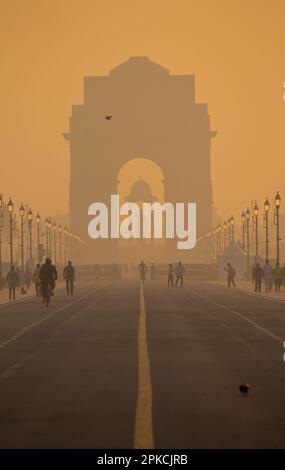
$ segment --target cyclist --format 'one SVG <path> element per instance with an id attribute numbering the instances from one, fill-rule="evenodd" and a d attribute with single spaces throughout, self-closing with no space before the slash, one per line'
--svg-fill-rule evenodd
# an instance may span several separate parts
<path id="1" fill-rule="evenodd" d="M 52 263 L 50 258 L 46 258 L 45 262 L 41 267 L 39 274 L 39 278 L 41 281 L 42 290 L 43 302 L 44 303 L 47 298 L 47 295 L 50 288 L 51 291 L 51 295 L 53 295 L 53 291 L 55 287 L 55 282 L 57 279 L 57 271 L 55 267 Z"/>

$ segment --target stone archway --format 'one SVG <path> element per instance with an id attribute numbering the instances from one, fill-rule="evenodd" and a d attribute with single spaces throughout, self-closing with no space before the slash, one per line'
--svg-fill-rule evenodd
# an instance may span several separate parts
<path id="1" fill-rule="evenodd" d="M 118 173 L 117 186 L 117 193 L 119 194 L 121 203 L 128 201 L 137 203 L 140 207 L 145 202 L 152 202 L 156 201 L 162 204 L 165 202 L 164 176 L 162 171 L 158 164 L 149 159 L 140 157 L 129 160 L 123 164 Z M 127 240 L 121 239 L 118 242 L 119 249 L 118 256 L 123 260 L 137 261 L 142 258 L 147 261 L 154 260 L 158 260 L 164 258 L 165 243 L 165 239 L 131 239 Z"/>
<path id="2" fill-rule="evenodd" d="M 131 57 L 130 59 L 114 68 L 105 76 L 89 76 L 84 78 L 84 102 L 73 106 L 69 124 L 69 131 L 63 134 L 70 147 L 70 209 L 71 229 L 84 240 L 84 251 L 83 262 L 89 263 L 102 262 L 112 262 L 117 259 L 118 240 L 104 238 L 93 240 L 88 236 L 88 207 L 96 200 L 108 205 L 111 194 L 116 194 L 118 189 L 117 178 L 122 191 L 125 170 L 130 169 L 136 160 L 133 156 L 147 156 L 144 174 L 138 171 L 134 174 L 133 183 L 141 178 L 149 185 L 151 193 L 157 196 L 158 189 L 153 190 L 151 179 L 156 164 L 161 168 L 164 176 L 159 179 L 166 202 L 197 202 L 197 233 L 198 237 L 207 232 L 212 223 L 211 140 L 217 133 L 211 130 L 207 103 L 199 103 L 195 96 L 195 75 L 173 75 L 164 67 L 144 57 Z M 181 257 L 181 252 L 177 252 L 176 240 L 168 240 L 167 245 L 167 260 Z M 190 260 L 199 247 L 183 253 L 184 259 Z M 143 159 L 139 159 L 135 166 L 139 166 Z M 128 195 L 131 189 L 131 181 L 129 181 Z M 106 115 L 112 115 L 112 119 L 106 119 Z M 165 178 L 165 188 L 161 181 Z"/>

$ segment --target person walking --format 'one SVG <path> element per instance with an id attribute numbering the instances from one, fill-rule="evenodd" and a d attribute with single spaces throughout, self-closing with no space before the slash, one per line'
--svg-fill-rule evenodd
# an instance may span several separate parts
<path id="1" fill-rule="evenodd" d="M 73 266 L 71 261 L 68 261 L 68 263 L 65 267 L 63 271 L 63 276 L 66 282 L 66 289 L 67 295 L 73 295 L 74 290 L 75 274 L 75 270 Z"/>
<path id="2" fill-rule="evenodd" d="M 283 284 L 283 287 L 285 287 L 285 262 L 282 269 Z"/>
<path id="3" fill-rule="evenodd" d="M 100 277 L 100 265 L 97 263 L 96 263 L 94 271 L 95 271 L 95 280 L 98 281 L 99 281 Z"/>
<path id="4" fill-rule="evenodd" d="M 146 273 L 148 270 L 147 265 L 143 262 L 145 261 L 140 261 L 142 262 L 138 265 L 138 269 L 140 276 L 140 280 L 144 281 L 145 279 Z"/>
<path id="5" fill-rule="evenodd" d="M 31 282 L 32 282 L 32 274 L 29 268 L 27 268 L 24 276 L 24 285 L 26 286 L 27 290 L 29 290 Z"/>
<path id="6" fill-rule="evenodd" d="M 273 271 L 273 276 L 275 288 L 275 292 L 280 292 L 280 289 L 283 281 L 282 274 L 282 270 L 278 262 L 277 261 L 275 267 Z"/>
<path id="7" fill-rule="evenodd" d="M 273 270 L 271 265 L 268 259 L 267 258 L 263 269 L 263 276 L 265 284 L 265 293 L 267 293 L 271 292 L 273 284 Z"/>
<path id="8" fill-rule="evenodd" d="M 176 288 L 179 284 L 180 281 L 180 286 L 182 289 L 183 285 L 183 277 L 185 272 L 185 268 L 183 266 L 181 261 L 180 261 L 177 266 L 175 270 L 176 274 L 176 279 L 175 286 Z"/>
<path id="9" fill-rule="evenodd" d="M 228 273 L 227 278 L 228 288 L 232 288 L 231 287 L 232 284 L 235 289 L 236 287 L 235 281 L 234 279 L 236 275 L 236 271 L 232 266 L 230 262 L 228 262 L 227 265 L 227 267 L 224 267 L 224 270 Z"/>
<path id="10" fill-rule="evenodd" d="M 169 264 L 168 273 L 168 286 L 169 288 L 171 284 L 171 287 L 174 287 L 174 269 L 172 264 Z"/>
<path id="11" fill-rule="evenodd" d="M 254 267 L 252 278 L 253 282 L 255 282 L 254 292 L 261 292 L 261 287 L 263 275 L 263 270 L 258 262 L 257 261 L 255 268 Z"/>
<path id="12" fill-rule="evenodd" d="M 12 265 L 7 275 L 7 280 L 9 291 L 9 299 L 13 298 L 15 301 L 15 293 L 18 282 L 18 278 L 17 274 L 13 265 Z"/>
<path id="13" fill-rule="evenodd" d="M 155 279 L 156 269 L 154 263 L 151 263 L 150 268 L 150 279 L 154 280 Z"/>
<path id="14" fill-rule="evenodd" d="M 17 283 L 17 288 L 19 288 L 20 284 L 22 287 L 23 283 L 24 274 L 19 266 L 15 269 L 15 271 L 17 275 L 18 280 Z"/>
<path id="15" fill-rule="evenodd" d="M 36 266 L 36 267 L 33 274 L 33 281 L 35 286 L 36 294 L 37 297 L 41 296 L 41 281 L 39 277 L 40 269 L 41 269 L 41 265 L 38 263 Z"/>

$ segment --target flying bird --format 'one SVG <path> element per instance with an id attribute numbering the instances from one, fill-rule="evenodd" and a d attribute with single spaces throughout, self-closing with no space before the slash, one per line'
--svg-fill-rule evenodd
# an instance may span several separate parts
<path id="1" fill-rule="evenodd" d="M 111 120 L 113 116 L 111 115 L 106 115 L 105 118 L 107 120 Z"/>
<path id="2" fill-rule="evenodd" d="M 242 384 L 239 386 L 239 390 L 243 397 L 244 397 L 248 394 L 250 387 L 250 385 L 248 384 Z"/>

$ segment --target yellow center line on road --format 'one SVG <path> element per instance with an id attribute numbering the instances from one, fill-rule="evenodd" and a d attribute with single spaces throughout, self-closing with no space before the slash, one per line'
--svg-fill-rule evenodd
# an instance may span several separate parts
<path id="1" fill-rule="evenodd" d="M 153 424 L 152 411 L 152 389 L 149 357 L 147 344 L 146 325 L 146 312 L 144 294 L 144 285 L 142 280 L 140 286 L 140 306 L 139 317 L 138 340 L 138 390 L 136 410 L 135 420 L 134 443 L 134 449 L 150 449 L 154 448 Z"/>

